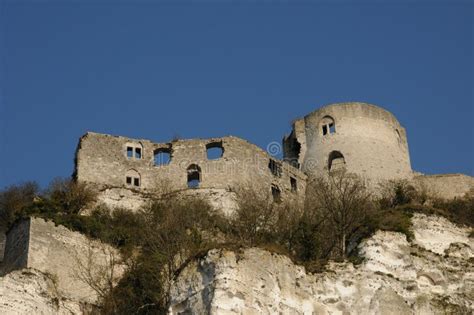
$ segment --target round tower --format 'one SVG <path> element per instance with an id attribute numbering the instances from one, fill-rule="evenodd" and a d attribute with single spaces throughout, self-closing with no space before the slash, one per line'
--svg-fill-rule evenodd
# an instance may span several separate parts
<path id="1" fill-rule="evenodd" d="M 353 102 L 333 104 L 323 107 L 294 122 L 291 134 L 283 139 L 285 160 L 299 166 L 308 176 L 316 176 L 343 169 L 361 176 L 373 182 L 378 182 L 389 179 L 408 178 L 412 175 L 407 139 L 405 130 L 391 113 L 377 106 L 364 103 Z"/>

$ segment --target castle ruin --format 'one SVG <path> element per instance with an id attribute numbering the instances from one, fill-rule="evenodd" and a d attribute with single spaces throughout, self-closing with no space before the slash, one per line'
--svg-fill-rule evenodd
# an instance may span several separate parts
<path id="1" fill-rule="evenodd" d="M 377 106 L 364 103 L 340 103 L 325 106 L 294 122 L 292 132 L 283 138 L 283 160 L 278 159 L 262 149 L 242 139 L 231 136 L 219 138 L 176 140 L 166 143 L 154 143 L 150 141 L 88 132 L 80 140 L 76 154 L 75 178 L 96 187 L 101 201 L 112 207 L 138 208 L 151 196 L 164 186 L 173 191 L 203 195 L 214 205 L 226 209 L 232 209 L 232 193 L 240 185 L 256 185 L 267 188 L 275 200 L 290 198 L 304 199 L 308 178 L 324 175 L 341 169 L 362 176 L 373 188 L 384 181 L 395 179 L 405 179 L 419 186 L 424 186 L 436 193 L 449 198 L 463 195 L 474 187 L 474 178 L 460 174 L 426 176 L 412 171 L 406 132 L 393 114 Z"/>

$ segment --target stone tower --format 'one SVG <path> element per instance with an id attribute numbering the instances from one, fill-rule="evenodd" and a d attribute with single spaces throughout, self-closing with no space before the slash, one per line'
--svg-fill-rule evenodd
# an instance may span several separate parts
<path id="1" fill-rule="evenodd" d="M 379 107 L 369 104 L 368 103 L 341 103 L 325 106 L 294 122 L 291 134 L 283 138 L 284 158 L 288 161 L 299 167 L 309 176 L 316 176 L 344 168 L 349 172 L 358 174 L 374 183 L 389 179 L 402 178 L 410 178 L 412 174 L 407 139 L 405 130 L 391 113 Z"/>

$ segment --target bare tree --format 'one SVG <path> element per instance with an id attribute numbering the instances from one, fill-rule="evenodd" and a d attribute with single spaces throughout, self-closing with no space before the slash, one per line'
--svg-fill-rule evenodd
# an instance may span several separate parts
<path id="1" fill-rule="evenodd" d="M 123 272 L 123 265 L 117 251 L 113 248 L 109 246 L 95 241 L 89 240 L 87 247 L 85 252 L 76 251 L 75 256 L 76 267 L 74 271 L 74 277 L 89 286 L 97 295 L 101 302 L 105 300 L 114 288 Z"/>
<path id="2" fill-rule="evenodd" d="M 311 180 L 307 188 L 306 215 L 313 216 L 313 220 L 318 221 L 322 224 L 326 225 L 326 238 L 330 239 L 333 238 L 338 257 L 342 258 L 346 256 L 346 245 L 350 237 L 352 237 L 362 225 L 366 217 L 373 210 L 372 196 L 368 191 L 364 182 L 357 176 L 349 174 L 344 171 L 334 172 L 325 177 L 318 177 Z"/>
<path id="3" fill-rule="evenodd" d="M 248 184 L 239 186 L 236 190 L 236 198 L 237 208 L 231 223 L 233 229 L 240 242 L 249 245 L 256 245 L 265 235 L 272 230 L 277 219 L 277 214 L 275 205 L 268 190 L 255 185 Z"/>
<path id="4" fill-rule="evenodd" d="M 203 238 L 202 232 L 209 229 L 211 208 L 208 203 L 201 199 L 196 197 L 181 198 L 176 195 L 164 199 L 160 199 L 151 204 L 149 208 L 144 209 L 143 213 L 145 220 L 143 230 L 144 244 L 142 250 L 142 254 L 152 258 L 160 268 L 154 269 L 155 277 L 160 280 L 164 292 L 157 303 L 166 305 L 169 291 L 177 270 L 193 256 L 207 248 L 208 244 L 205 238 Z"/>

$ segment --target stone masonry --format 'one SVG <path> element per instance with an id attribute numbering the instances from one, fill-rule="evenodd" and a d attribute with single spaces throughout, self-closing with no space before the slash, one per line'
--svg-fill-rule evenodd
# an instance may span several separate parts
<path id="1" fill-rule="evenodd" d="M 101 191 L 102 200 L 110 205 L 134 208 L 138 204 L 143 204 L 147 196 L 166 190 L 186 192 L 204 192 L 207 196 L 216 194 L 221 198 L 231 198 L 231 193 L 241 185 L 251 185 L 261 187 L 268 187 L 268 191 L 273 193 L 275 198 L 303 198 L 306 184 L 306 175 L 299 169 L 277 159 L 258 147 L 242 139 L 235 137 L 227 137 L 208 139 L 177 140 L 167 143 L 154 143 L 150 141 L 100 134 L 89 132 L 81 138 L 76 157 L 76 176 L 77 180 L 91 184 Z M 215 157 L 208 157 L 207 151 L 211 149 L 216 149 L 221 152 Z M 165 162 L 163 154 L 167 155 Z"/>
<path id="2" fill-rule="evenodd" d="M 136 209 L 146 203 L 150 196 L 165 190 L 205 196 L 216 206 L 223 206 L 225 212 L 230 213 L 233 208 L 234 191 L 240 186 L 249 184 L 265 188 L 277 199 L 294 198 L 304 200 L 308 178 L 325 175 L 341 169 L 362 176 L 373 188 L 387 180 L 398 179 L 410 180 L 414 185 L 426 187 L 439 196 L 460 197 L 474 188 L 474 178 L 464 175 L 448 175 L 428 176 L 412 172 L 406 132 L 393 114 L 377 106 L 363 103 L 339 103 L 325 106 L 294 122 L 292 132 L 283 139 L 283 160 L 279 160 L 260 148 L 242 139 L 232 136 L 217 138 L 176 140 L 165 143 L 155 143 L 147 140 L 87 132 L 80 140 L 76 154 L 75 178 L 100 190 L 99 199 L 110 206 Z M 217 151 L 217 156 L 208 154 Z"/>
<path id="3" fill-rule="evenodd" d="M 317 176 L 342 166 L 352 173 L 356 173 L 374 182 L 398 178 L 410 179 L 412 175 L 406 131 L 392 114 L 377 106 L 361 103 L 344 103 L 325 106 L 294 122 L 292 133 L 283 140 L 285 151 L 285 158 L 295 161 L 300 165 L 303 171 L 309 175 Z"/>
<path id="4" fill-rule="evenodd" d="M 80 233 L 71 231 L 63 226 L 57 226 L 52 222 L 48 222 L 40 218 L 28 218 L 16 223 L 7 233 L 4 260 L 0 264 L 0 278 L 16 270 L 32 269 L 53 277 L 58 294 L 65 298 L 87 304 L 96 304 L 98 297 L 97 293 L 81 278 L 81 273 L 90 270 L 94 272 L 99 268 L 107 269 L 112 256 L 118 263 L 120 259 L 118 251 L 109 246 L 96 241 L 92 241 Z M 123 265 L 116 266 L 115 280 L 119 279 L 123 271 Z M 94 265 L 89 265 L 89 258 L 94 257 Z M 82 268 L 92 268 L 86 270 Z"/>

